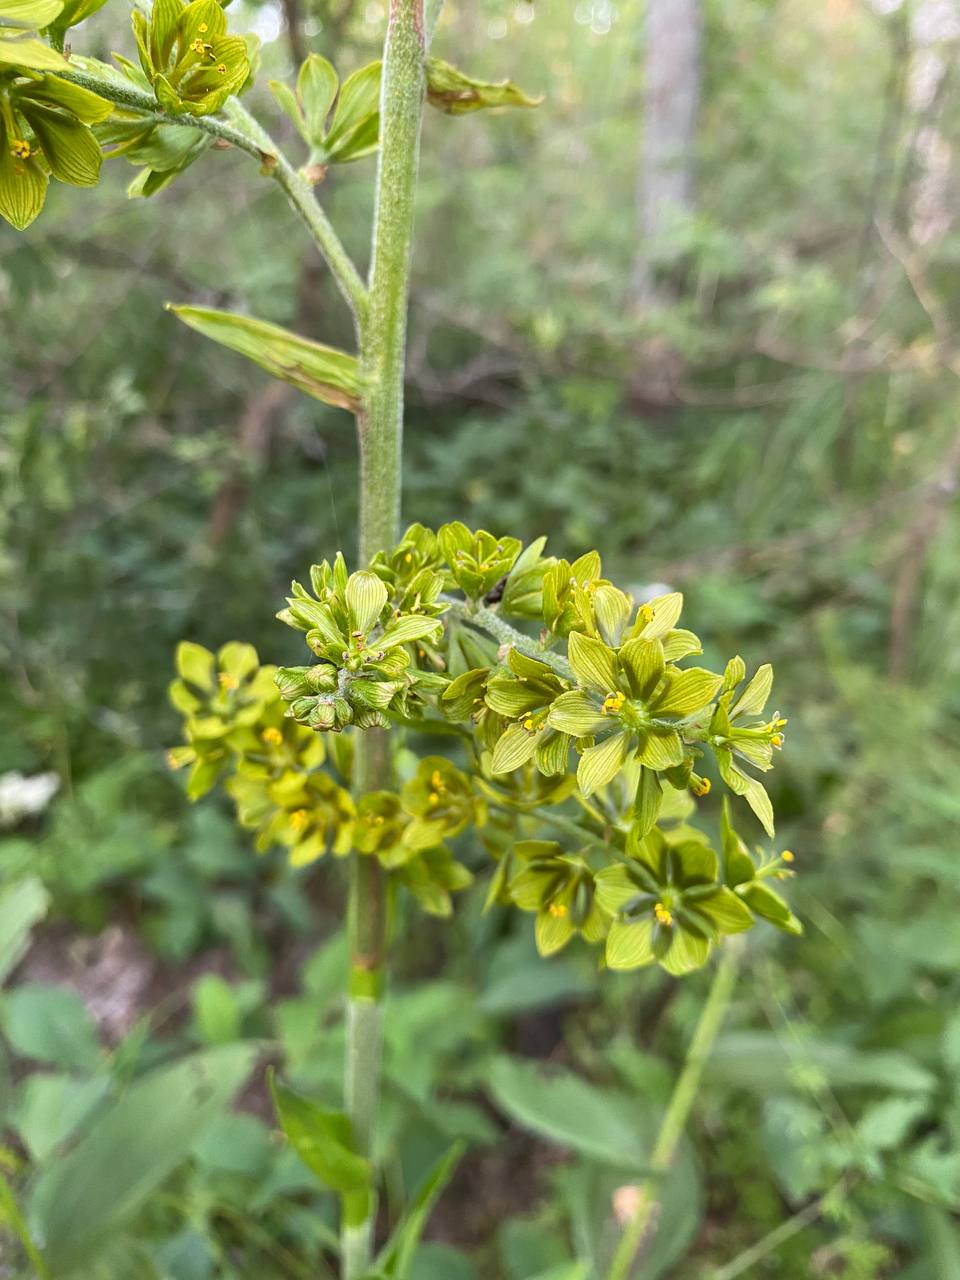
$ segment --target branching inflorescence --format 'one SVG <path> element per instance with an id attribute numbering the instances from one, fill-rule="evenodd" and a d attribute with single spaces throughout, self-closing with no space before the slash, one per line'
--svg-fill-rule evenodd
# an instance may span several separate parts
<path id="1" fill-rule="evenodd" d="M 733 657 L 720 674 L 691 662 L 703 651 L 696 634 L 679 626 L 683 597 L 674 591 L 639 603 L 602 576 L 600 557 L 593 551 L 571 563 L 544 555 L 544 539 L 527 546 L 453 522 L 435 532 L 413 524 L 397 545 L 351 575 L 342 556 L 311 569 L 309 589 L 295 581 L 280 619 L 303 633 L 313 664 L 261 669 L 250 646 L 227 645 L 217 659 L 194 644 L 181 645 L 173 699 L 184 713 L 188 745 L 172 754 L 174 763 L 191 765 L 189 792 L 198 796 L 224 777 L 243 824 L 257 830 L 257 848 L 285 845 L 295 865 L 351 851 L 376 859 L 433 914 L 448 914 L 451 892 L 470 883 L 473 874 L 446 843 L 470 826 L 495 863 L 487 899 L 536 913 L 536 945 L 548 956 L 577 934 L 602 948 L 608 967 L 627 970 L 656 961 L 674 975 L 700 967 L 723 936 L 750 929 L 758 917 L 793 933 L 800 925 L 772 883 L 791 875 L 789 853 L 757 862 L 734 830 L 725 800 L 720 851 L 690 821 L 698 799 L 709 793 L 708 761 L 732 794 L 743 797 L 771 838 L 773 811 L 758 772 L 769 771 L 786 722 L 776 713 L 765 717 L 773 670 L 762 665 L 748 681 L 744 660 Z M 425 757 L 400 789 L 350 797 L 351 747 L 357 733 L 388 726 L 458 744 L 458 765 L 442 754 Z"/>

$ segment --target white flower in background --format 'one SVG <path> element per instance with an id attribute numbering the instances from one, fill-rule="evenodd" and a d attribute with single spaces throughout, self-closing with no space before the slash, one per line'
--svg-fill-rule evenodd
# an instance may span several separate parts
<path id="1" fill-rule="evenodd" d="M 27 776 L 16 770 L 0 775 L 0 826 L 12 826 L 24 818 L 43 812 L 59 788 L 60 782 L 57 773 L 49 772 Z"/>

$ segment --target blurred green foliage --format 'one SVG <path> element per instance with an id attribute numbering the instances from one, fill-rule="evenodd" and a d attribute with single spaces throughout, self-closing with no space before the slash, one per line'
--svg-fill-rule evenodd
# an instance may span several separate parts
<path id="1" fill-rule="evenodd" d="M 405 504 L 410 518 L 551 534 L 556 549 L 599 547 L 613 577 L 682 588 L 703 632 L 708 666 L 732 651 L 772 658 L 791 730 L 773 795 L 799 873 L 792 897 L 807 936 L 753 945 L 682 1156 L 663 1191 L 663 1217 L 637 1276 L 938 1280 L 960 1275 L 960 928 L 960 745 L 960 463 L 955 416 L 958 236 L 946 173 L 943 226 L 918 225 L 924 130 L 956 145 L 960 100 L 949 77 L 928 103 L 910 98 L 910 70 L 928 54 L 898 8 L 750 0 L 708 5 L 697 211 L 654 248 L 664 286 L 659 305 L 637 316 L 625 291 L 634 258 L 642 28 L 639 2 L 450 4 L 436 49 L 490 79 L 509 76 L 548 99 L 538 112 L 427 122 L 411 332 Z M 278 1061 L 292 1085 L 333 1101 L 340 1079 L 342 942 L 336 888 L 252 852 L 223 809 L 190 810 L 161 753 L 178 734 L 166 697 L 174 645 L 182 635 L 214 648 L 238 633 L 280 665 L 300 651 L 271 610 L 296 568 L 350 542 L 355 519 L 353 442 L 337 410 L 271 389 L 265 375 L 198 342 L 162 309 L 165 301 L 230 308 L 346 342 L 347 317 L 276 193 L 231 152 L 214 152 L 156 199 L 125 201 L 122 159 L 91 192 L 50 191 L 44 218 L 24 237 L 0 227 L 0 301 L 8 321 L 0 357 L 0 771 L 57 772 L 61 786 L 48 811 L 13 822 L 0 841 L 0 995 L 3 1216 L 11 1235 L 42 1240 L 56 1277 L 184 1279 L 321 1276 L 335 1212 L 294 1153 L 275 1144 L 262 1091 L 247 1085 L 256 1058 Z M 635 1181 L 703 995 L 702 979 L 597 975 L 582 948 L 543 965 L 522 921 L 481 913 L 485 884 L 465 893 L 452 930 L 420 923 L 401 953 L 389 1011 L 384 1129 L 390 1222 L 452 1141 L 469 1150 L 413 1263 L 412 1280 L 575 1280 L 595 1274 L 610 1249 L 617 1189 Z M 101 936 L 109 925 L 130 934 L 154 972 L 120 1031 L 93 1022 L 61 942 Z M 300 36 L 348 72 L 375 54 L 384 15 L 376 4 L 307 7 Z M 349 165 L 327 178 L 326 203 L 356 252 L 366 223 L 367 179 Z M 234 25 L 263 34 L 265 72 L 287 75 L 290 53 L 274 7 L 246 5 Z M 264 91 L 257 104 L 289 142 L 293 132 Z M 89 25 L 105 56 L 112 31 L 102 13 Z M 60 970 L 37 966 L 56 943 Z"/>

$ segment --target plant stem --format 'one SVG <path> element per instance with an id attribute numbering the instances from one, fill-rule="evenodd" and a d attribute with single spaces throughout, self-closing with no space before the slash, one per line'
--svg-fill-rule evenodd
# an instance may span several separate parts
<path id="1" fill-rule="evenodd" d="M 768 1233 L 760 1240 L 745 1250 L 730 1262 L 711 1272 L 709 1280 L 733 1280 L 745 1273 L 795 1235 L 818 1219 L 830 1201 L 842 1193 L 846 1185 L 846 1179 L 842 1178 L 826 1192 Z"/>
<path id="2" fill-rule="evenodd" d="M 424 46 L 422 0 L 391 0 L 383 60 L 380 149 L 378 163 L 369 290 L 359 325 L 363 402 L 357 419 L 360 455 L 360 503 L 359 564 L 366 565 L 377 551 L 387 549 L 397 540 L 399 529 L 406 325 L 420 131 L 425 91 Z M 350 925 L 351 969 L 347 1011 L 347 1040 L 345 1070 L 345 1103 L 357 1151 L 368 1156 L 373 1153 L 380 1078 L 382 1007 L 387 924 L 387 875 L 374 857 L 352 854 L 348 913 Z M 357 733 L 353 783 L 355 795 L 390 787 L 392 779 L 389 739 L 381 729 Z M 364 1222 L 344 1225 L 341 1235 L 343 1280 L 358 1280 L 368 1270 L 372 1254 L 376 1207 L 374 1199 Z"/>
<path id="3" fill-rule="evenodd" d="M 134 111 L 148 119 L 162 124 L 195 129 L 247 153 L 260 162 L 263 172 L 275 180 L 283 190 L 291 206 L 303 221 L 329 267 L 358 324 L 366 311 L 367 293 L 362 279 L 306 180 L 294 168 L 269 135 L 237 99 L 229 99 L 226 108 L 238 128 L 215 116 L 173 116 L 161 111 L 154 96 L 135 88 L 82 71 L 72 71 L 63 77 L 130 111 Z"/>
<path id="4" fill-rule="evenodd" d="M 443 600 L 448 606 L 445 616 L 469 623 L 486 632 L 501 643 L 514 647 L 526 655 L 542 662 L 567 679 L 574 679 L 572 668 L 563 656 L 544 649 L 528 636 L 510 625 L 493 610 L 484 606 L 471 607 L 462 601 L 443 596 Z"/>
<path id="5" fill-rule="evenodd" d="M 726 940 L 707 1000 L 703 1007 L 688 1050 L 682 1072 L 675 1086 L 661 1124 L 649 1162 L 651 1175 L 638 1185 L 639 1199 L 635 1210 L 625 1226 L 607 1275 L 607 1280 L 628 1280 L 643 1246 L 657 1207 L 658 1185 L 671 1167 L 701 1081 L 704 1069 L 732 998 L 740 954 L 739 939 Z"/>

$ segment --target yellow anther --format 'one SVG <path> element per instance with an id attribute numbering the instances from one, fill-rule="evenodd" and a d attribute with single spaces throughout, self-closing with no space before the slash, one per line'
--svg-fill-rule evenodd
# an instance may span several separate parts
<path id="1" fill-rule="evenodd" d="M 523 727 L 526 731 L 531 732 L 535 729 L 535 723 L 533 719 L 528 716 L 523 722 Z"/>
<path id="2" fill-rule="evenodd" d="M 191 47 L 194 52 L 201 55 L 205 52 L 206 48 L 205 42 L 199 38 L 192 42 Z"/>
<path id="3" fill-rule="evenodd" d="M 783 742 L 783 734 L 777 733 L 771 737 L 771 744 L 776 748 L 782 748 Z"/>
<path id="4" fill-rule="evenodd" d="M 227 70 L 226 64 L 220 63 L 216 68 L 219 74 L 224 75 L 226 74 Z"/>
<path id="5" fill-rule="evenodd" d="M 667 926 L 672 925 L 673 921 L 672 913 L 664 906 L 662 902 L 657 902 L 654 907 L 654 913 L 657 920 L 660 924 Z"/>
<path id="6" fill-rule="evenodd" d="M 384 819 L 383 815 L 372 813 L 366 816 L 368 825 L 379 827 L 384 824 L 385 819 Z"/>
<path id="7" fill-rule="evenodd" d="M 440 798 L 439 794 L 435 791 L 430 793 L 428 800 L 430 806 L 435 806 L 439 804 Z"/>
<path id="8" fill-rule="evenodd" d="M 612 691 L 606 695 L 601 708 L 602 713 L 607 714 L 616 714 L 621 710 L 626 700 L 625 694 L 620 691 Z"/>
<path id="9" fill-rule="evenodd" d="M 234 676 L 227 672 L 220 672 L 218 676 L 218 680 L 221 687 L 227 691 L 235 691 L 239 686 L 239 680 Z"/>
<path id="10" fill-rule="evenodd" d="M 432 786 L 436 792 L 441 792 L 445 790 L 443 778 L 439 770 L 433 770 L 430 781 Z"/>
<path id="11" fill-rule="evenodd" d="M 295 832 L 302 831 L 307 825 L 309 821 L 309 814 L 307 810 L 301 808 L 291 812 L 289 816 L 290 825 Z"/>
<path id="12" fill-rule="evenodd" d="M 488 563 L 484 561 L 479 566 L 479 571 L 486 572 L 490 567 Z"/>
<path id="13" fill-rule="evenodd" d="M 707 778 L 700 778 L 696 781 L 691 783 L 691 789 L 696 797 L 702 797 L 708 794 L 711 790 L 711 781 Z"/>
<path id="14" fill-rule="evenodd" d="M 261 736 L 263 741 L 267 744 L 273 746 L 280 745 L 284 739 L 281 731 L 275 727 L 271 726 L 263 730 Z"/>
<path id="15" fill-rule="evenodd" d="M 198 25 L 198 29 L 201 33 L 205 33 L 208 29 L 208 24 L 202 23 Z"/>
<path id="16" fill-rule="evenodd" d="M 408 551 L 404 557 L 404 562 L 408 564 L 411 563 L 413 558 L 412 553 Z"/>
<path id="17" fill-rule="evenodd" d="M 30 143 L 23 139 L 14 139 L 11 144 L 10 149 L 10 153 L 14 158 L 22 160 L 28 159 L 32 153 Z"/>
<path id="18" fill-rule="evenodd" d="M 789 850 L 785 850 L 780 855 L 783 862 L 792 863 L 795 861 L 795 856 L 793 852 Z"/>
<path id="19" fill-rule="evenodd" d="M 563 903 L 549 903 L 548 910 L 550 915 L 555 918 L 562 918 L 566 916 L 568 912 L 568 908 Z"/>
<path id="20" fill-rule="evenodd" d="M 655 616 L 655 611 L 652 605 L 645 604 L 639 607 L 638 616 L 639 620 L 645 625 L 653 621 Z"/>
<path id="21" fill-rule="evenodd" d="M 178 758 L 177 754 L 172 750 L 166 752 L 166 763 L 171 770 L 176 770 L 182 767 L 184 761 Z"/>

